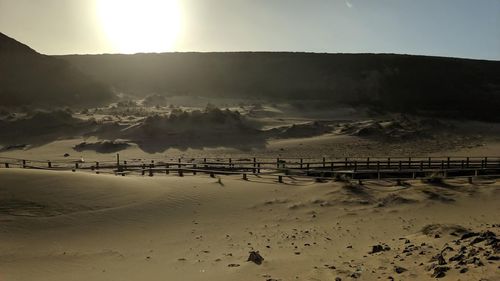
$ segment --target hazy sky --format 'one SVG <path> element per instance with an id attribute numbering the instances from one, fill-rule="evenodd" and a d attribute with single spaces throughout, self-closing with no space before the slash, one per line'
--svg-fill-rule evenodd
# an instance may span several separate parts
<path id="1" fill-rule="evenodd" d="M 46 54 L 139 52 L 160 51 L 276 51 L 405 53 L 491 59 L 500 60 L 500 0 L 182 0 L 0 0 L 0 31 L 29 45 L 36 50 Z"/>

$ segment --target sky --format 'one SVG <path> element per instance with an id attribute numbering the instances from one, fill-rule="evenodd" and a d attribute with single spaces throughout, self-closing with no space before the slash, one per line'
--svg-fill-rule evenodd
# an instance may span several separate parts
<path id="1" fill-rule="evenodd" d="M 26 44 L 39 52 L 51 55 L 74 54 L 156 52 L 175 51 L 179 52 L 196 51 L 286 51 L 342 53 L 396 53 L 500 60 L 500 0 L 0 0 L 0 32 Z"/>

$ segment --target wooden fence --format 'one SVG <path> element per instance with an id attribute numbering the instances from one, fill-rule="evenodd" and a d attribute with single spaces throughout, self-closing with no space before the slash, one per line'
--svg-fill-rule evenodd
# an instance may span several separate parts
<path id="1" fill-rule="evenodd" d="M 500 176 L 500 157 L 393 157 L 341 158 L 329 159 L 325 157 L 321 159 L 293 158 L 235 158 L 187 158 L 145 160 L 141 159 L 121 159 L 119 154 L 111 161 L 84 161 L 80 159 L 50 160 L 45 161 L 9 158 L 0 158 L 0 168 L 17 168 L 55 170 L 88 171 L 99 173 L 111 173 L 117 175 L 135 174 L 152 176 L 160 174 L 176 174 L 183 177 L 185 173 L 191 173 L 195 175 L 199 173 L 208 174 L 213 177 L 217 174 L 237 174 L 242 175 L 243 179 L 248 179 L 248 175 L 267 175 L 276 177 L 278 182 L 282 182 L 284 177 L 302 177 L 320 179 L 341 178 L 351 180 L 378 179 L 396 179 L 394 180 L 439 177 L 447 178 L 460 177 L 478 177 L 482 176 L 495 177 Z"/>

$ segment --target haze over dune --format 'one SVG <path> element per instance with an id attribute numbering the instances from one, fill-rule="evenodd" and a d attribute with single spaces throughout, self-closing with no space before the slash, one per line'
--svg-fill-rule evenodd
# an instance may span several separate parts
<path id="1" fill-rule="evenodd" d="M 116 55 L 81 55 L 60 57 L 76 66 L 84 72 L 124 93 L 139 96 L 155 93 L 169 95 L 243 98 L 250 99 L 263 99 L 270 102 L 285 101 L 298 103 L 314 101 L 326 107 L 341 103 L 356 106 L 372 106 L 381 110 L 418 113 L 430 113 L 440 116 L 458 117 L 491 120 L 500 120 L 494 110 L 500 106 L 500 62 L 452 58 L 402 55 L 392 54 L 333 54 L 266 52 L 239 52 L 237 53 L 179 53 Z"/>
<path id="2" fill-rule="evenodd" d="M 57 58 L 40 54 L 29 47 L 1 33 L 0 34 L 0 106 L 41 105 L 48 107 L 63 105 L 69 106 L 82 105 L 97 105 L 112 100 L 113 95 L 108 86 L 93 79 L 76 69 L 72 64 Z"/>

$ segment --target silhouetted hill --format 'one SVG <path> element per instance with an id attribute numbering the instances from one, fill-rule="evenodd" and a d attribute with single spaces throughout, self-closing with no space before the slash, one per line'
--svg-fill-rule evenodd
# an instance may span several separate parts
<path id="1" fill-rule="evenodd" d="M 253 98 L 262 98 L 270 100 L 288 100 L 299 104 L 301 100 L 318 100 L 319 105 L 328 106 L 339 102 L 357 105 L 370 105 L 384 110 L 399 111 L 434 111 L 440 115 L 461 116 L 469 118 L 490 119 L 498 118 L 494 110 L 500 107 L 500 62 L 438 57 L 385 54 L 339 54 L 242 52 L 240 53 L 176 53 L 121 55 L 86 55 L 66 56 L 62 57 L 77 66 L 83 71 L 123 92 L 142 96 L 152 93 L 175 95 L 222 96 Z"/>
<path id="2" fill-rule="evenodd" d="M 112 99 L 113 95 L 108 86 L 91 78 L 72 66 L 71 64 L 64 60 L 40 54 L 23 44 L 1 33 L 0 34 L 0 105 L 7 106 L 34 105 L 44 105 L 48 106 L 61 105 L 89 105 L 98 104 Z"/>

